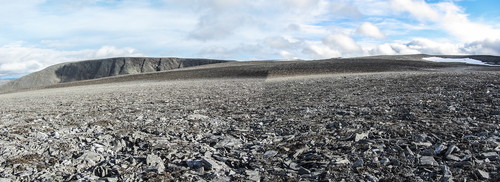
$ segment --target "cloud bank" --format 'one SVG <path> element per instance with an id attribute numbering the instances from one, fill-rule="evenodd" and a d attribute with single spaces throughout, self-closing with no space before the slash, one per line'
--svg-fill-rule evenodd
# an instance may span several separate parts
<path id="1" fill-rule="evenodd" d="M 162 56 L 215 58 L 244 60 L 263 59 L 308 59 L 362 56 L 384 54 L 485 54 L 500 55 L 500 22 L 479 22 L 455 1 L 393 0 L 278 0 L 273 1 L 259 0 L 252 1 L 240 0 L 151 0 L 144 1 L 124 0 L 74 0 L 70 1 L 52 0 L 28 0 L 20 2 L 1 0 L 0 10 L 0 75 L 24 74 L 39 70 L 53 64 L 70 61 L 121 56 Z"/>
<path id="2" fill-rule="evenodd" d="M 77 61 L 84 59 L 91 59 L 111 57 L 132 56 L 142 56 L 144 55 L 131 48 L 118 48 L 111 46 L 104 46 L 95 50 L 63 51 L 59 51 L 51 49 L 46 49 L 29 47 L 25 47 L 21 44 L 16 44 L 14 45 L 7 45 L 0 48 L 0 72 L 2 77 L 6 77 L 12 75 L 34 72 L 54 64 L 65 62 Z"/>

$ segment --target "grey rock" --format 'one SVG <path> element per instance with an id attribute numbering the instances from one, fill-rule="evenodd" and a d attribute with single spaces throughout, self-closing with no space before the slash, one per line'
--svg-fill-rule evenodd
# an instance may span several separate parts
<path id="1" fill-rule="evenodd" d="M 153 154 L 151 154 L 146 157 L 146 162 L 148 166 L 152 169 L 156 170 L 159 173 L 161 173 L 165 171 L 165 168 L 163 160 L 158 156 Z"/>
<path id="2" fill-rule="evenodd" d="M 59 132 L 55 131 L 53 132 L 51 132 L 49 136 L 52 137 L 56 138 L 60 138 L 60 136 Z"/>
<path id="3" fill-rule="evenodd" d="M 385 165 L 389 164 L 390 160 L 386 157 L 382 157 L 382 159 L 380 161 L 381 164 Z"/>
<path id="4" fill-rule="evenodd" d="M 288 165 L 289 168 L 293 170 L 299 170 L 299 165 L 298 164 L 294 162 L 290 162 Z"/>
<path id="5" fill-rule="evenodd" d="M 334 162 L 337 166 L 338 165 L 350 164 L 350 161 L 347 159 L 342 158 L 338 158 L 334 160 Z"/>
<path id="6" fill-rule="evenodd" d="M 0 178 L 0 182 L 11 182 L 11 179 L 7 178 Z"/>
<path id="7" fill-rule="evenodd" d="M 427 142 L 429 137 L 426 135 L 428 134 L 422 133 L 420 134 L 419 134 L 415 136 L 415 141 L 422 142 Z"/>
<path id="8" fill-rule="evenodd" d="M 368 181 L 373 182 L 377 182 L 380 180 L 378 178 L 368 173 L 366 173 L 364 174 L 367 180 Z"/>
<path id="9" fill-rule="evenodd" d="M 217 143 L 217 144 L 213 147 L 217 149 L 222 148 L 240 148 L 242 144 L 242 141 L 239 139 L 233 138 L 235 137 L 228 137 L 230 136 L 226 137 L 222 140 Z"/>
<path id="10" fill-rule="evenodd" d="M 473 161 L 478 164 L 482 164 L 492 162 L 487 158 L 485 160 L 481 160 L 477 159 Z"/>
<path id="11" fill-rule="evenodd" d="M 22 171 L 24 172 L 17 173 L 16 176 L 18 176 L 23 177 L 32 175 L 34 173 L 31 171 Z"/>
<path id="12" fill-rule="evenodd" d="M 469 167 L 473 166 L 473 163 L 469 161 L 461 161 L 457 163 L 454 165 L 461 167 L 461 168 L 465 167 Z"/>
<path id="13" fill-rule="evenodd" d="M 477 172 L 476 173 L 480 179 L 490 179 L 489 173 L 485 171 L 479 169 L 475 171 Z"/>
<path id="14" fill-rule="evenodd" d="M 452 176 L 453 175 L 452 172 L 451 172 L 449 167 L 445 165 L 442 166 L 442 171 L 444 176 Z"/>
<path id="15" fill-rule="evenodd" d="M 117 152 L 121 150 L 126 147 L 126 143 L 125 140 L 121 139 L 117 140 L 116 140 L 112 142 L 111 141 L 112 149 L 113 151 Z"/>
<path id="16" fill-rule="evenodd" d="M 458 156 L 452 155 L 448 155 L 447 154 L 446 159 L 454 161 L 461 161 L 461 160 Z"/>
<path id="17" fill-rule="evenodd" d="M 108 176 L 110 172 L 108 168 L 103 166 L 98 166 L 94 168 L 93 173 L 95 175 L 99 177 L 104 177 Z"/>
<path id="18" fill-rule="evenodd" d="M 203 162 L 200 160 L 188 160 L 190 161 L 186 161 L 187 166 L 194 169 L 200 168 L 204 166 Z"/>
<path id="19" fill-rule="evenodd" d="M 493 159 L 494 158 L 498 158 L 499 156 L 497 152 L 488 152 L 480 154 L 485 158 Z"/>
<path id="20" fill-rule="evenodd" d="M 408 155 L 413 156 L 414 154 L 412 150 L 407 146 L 405 148 Z"/>
<path id="21" fill-rule="evenodd" d="M 89 151 L 88 151 L 84 153 L 77 159 L 81 162 L 88 165 L 92 166 L 105 159 L 104 158 L 102 155 L 95 152 Z"/>
<path id="22" fill-rule="evenodd" d="M 228 168 L 225 164 L 221 163 L 218 162 L 209 158 L 202 158 L 201 160 L 203 167 L 207 170 L 223 170 Z"/>
<path id="23" fill-rule="evenodd" d="M 360 141 L 360 140 L 368 138 L 369 134 L 368 132 L 363 132 L 365 133 L 360 133 L 355 135 L 354 140 L 356 142 Z"/>
<path id="24" fill-rule="evenodd" d="M 326 128 L 331 130 L 334 129 L 342 129 L 343 127 L 347 127 L 348 125 L 348 123 L 344 121 L 339 121 L 341 122 L 333 122 L 326 124 Z"/>
<path id="25" fill-rule="evenodd" d="M 117 182 L 120 180 L 116 177 L 108 177 L 104 178 L 102 178 L 98 179 L 106 182 Z"/>
<path id="26" fill-rule="evenodd" d="M 447 156 L 451 154 L 456 151 L 459 151 L 459 149 L 456 145 L 452 144 L 454 145 L 450 145 L 447 150 L 445 154 L 445 156 Z"/>
<path id="27" fill-rule="evenodd" d="M 271 158 L 278 154 L 278 152 L 274 150 L 268 150 L 270 151 L 266 151 L 264 154 L 264 158 L 267 158 L 265 159 L 270 158 Z"/>
<path id="28" fill-rule="evenodd" d="M 298 174 L 301 175 L 310 174 L 311 172 L 311 171 L 303 167 L 300 167 L 298 171 Z"/>
<path id="29" fill-rule="evenodd" d="M 209 117 L 204 115 L 198 114 L 192 114 L 188 116 L 187 115 L 187 119 L 191 121 L 204 121 L 208 119 L 209 119 Z"/>
<path id="30" fill-rule="evenodd" d="M 306 151 L 309 150 L 309 147 L 306 146 L 306 147 L 301 148 L 297 150 L 296 151 L 294 155 L 293 156 L 294 158 L 298 158 L 298 156 L 299 156 Z"/>
<path id="31" fill-rule="evenodd" d="M 30 137 L 31 136 L 35 138 L 42 139 L 46 139 L 50 136 L 46 134 L 41 132 L 37 132 L 35 133 L 30 133 Z"/>
<path id="32" fill-rule="evenodd" d="M 446 146 L 442 144 L 441 144 L 437 146 L 434 151 L 435 155 L 438 155 L 442 153 L 446 148 Z"/>
<path id="33" fill-rule="evenodd" d="M 432 146 L 432 143 L 430 142 L 412 142 L 414 145 L 419 146 L 428 147 Z"/>
<path id="34" fill-rule="evenodd" d="M 431 156 L 424 156 L 420 157 L 420 165 L 425 166 L 437 166 L 439 165 L 437 161 Z"/>
<path id="35" fill-rule="evenodd" d="M 451 176 L 445 176 L 443 177 L 442 177 L 440 181 L 443 182 L 454 182 L 454 178 Z"/>
<path id="36" fill-rule="evenodd" d="M 259 175 L 259 171 L 251 170 L 246 170 L 245 172 L 249 179 L 249 180 L 259 182 L 261 180 L 261 176 Z"/>
<path id="37" fill-rule="evenodd" d="M 357 160 L 353 163 L 353 167 L 355 168 L 359 168 L 364 166 L 364 162 L 363 159 L 359 159 Z"/>

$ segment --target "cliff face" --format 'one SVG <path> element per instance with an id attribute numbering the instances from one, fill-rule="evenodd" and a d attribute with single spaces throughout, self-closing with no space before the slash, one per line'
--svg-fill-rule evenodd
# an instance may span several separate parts
<path id="1" fill-rule="evenodd" d="M 60 68 L 56 70 L 56 74 L 60 80 L 61 83 L 74 81 L 94 79 L 99 78 L 119 75 L 134 74 L 169 70 L 187 67 L 225 62 L 227 61 L 203 59 L 191 59 L 169 58 L 111 58 L 113 59 L 99 60 L 95 60 L 65 64 Z"/>
<path id="2" fill-rule="evenodd" d="M 143 58 L 137 57 L 135 58 L 115 58 L 66 63 L 51 66 L 45 69 L 25 76 L 0 86 L 0 92 L 5 92 L 17 90 L 42 87 L 54 84 L 60 83 L 94 79 L 113 76 L 122 75 L 143 73 L 169 70 L 200 65 L 228 62 L 221 60 L 199 59 L 165 58 Z"/>

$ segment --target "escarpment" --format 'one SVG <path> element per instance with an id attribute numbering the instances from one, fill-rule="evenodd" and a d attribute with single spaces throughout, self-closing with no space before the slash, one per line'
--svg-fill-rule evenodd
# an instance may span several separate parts
<path id="1" fill-rule="evenodd" d="M 134 57 L 124 57 L 120 58 L 115 58 L 92 60 L 76 62 L 57 64 L 37 72 L 25 76 L 0 86 L 0 92 L 6 92 L 24 89 L 38 88 L 60 83 L 87 80 L 121 75 L 136 74 L 152 72 L 164 71 L 182 68 L 202 65 L 229 62 L 224 60 L 202 59 L 169 58 L 156 58 Z"/>
<path id="2" fill-rule="evenodd" d="M 205 59 L 192 59 L 170 58 L 111 58 L 113 59 L 99 60 L 94 60 L 82 62 L 70 63 L 64 65 L 56 71 L 56 74 L 60 80 L 61 83 L 68 82 L 100 78 L 120 75 L 135 74 L 169 70 L 187 67 L 226 62 L 228 61 Z"/>

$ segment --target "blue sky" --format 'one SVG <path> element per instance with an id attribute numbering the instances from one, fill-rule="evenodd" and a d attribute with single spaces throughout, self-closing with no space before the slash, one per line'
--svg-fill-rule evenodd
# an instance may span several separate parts
<path id="1" fill-rule="evenodd" d="M 497 9 L 500 5 L 500 1 L 490 0 L 272 0 L 97 0 L 30 0 L 16 1 L 0 0 L 0 79 L 13 78 L 39 70 L 54 64 L 71 61 L 123 56 L 177 57 L 192 57 L 245 60 L 276 59 L 314 59 L 338 57 L 350 57 L 389 54 L 481 54 L 500 55 L 500 13 Z"/>
<path id="2" fill-rule="evenodd" d="M 498 11 L 498 6 L 499 2 L 495 0 L 464 0 L 460 1 L 456 1 L 456 4 L 464 8 L 465 11 L 469 14 L 473 20 L 478 20 L 483 19 L 488 20 L 490 19 L 498 21 L 500 18 L 500 11 Z"/>

